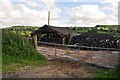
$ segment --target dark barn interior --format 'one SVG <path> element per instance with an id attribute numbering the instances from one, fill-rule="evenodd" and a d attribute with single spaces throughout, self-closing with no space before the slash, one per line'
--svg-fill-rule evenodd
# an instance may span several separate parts
<path id="1" fill-rule="evenodd" d="M 63 27 L 49 26 L 51 25 L 47 26 L 49 25 L 43 25 L 45 26 L 41 27 L 37 30 L 32 33 L 32 37 L 33 35 L 37 35 L 37 39 L 39 43 L 39 41 L 42 42 L 54 43 L 61 44 L 69 44 L 71 39 L 75 34 L 76 36 L 76 34 L 73 30 L 68 27 Z"/>

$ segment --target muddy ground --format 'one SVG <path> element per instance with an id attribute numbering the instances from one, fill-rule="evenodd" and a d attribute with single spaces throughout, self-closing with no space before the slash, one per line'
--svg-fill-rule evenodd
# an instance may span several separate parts
<path id="1" fill-rule="evenodd" d="M 101 69 L 96 67 L 86 65 L 81 63 L 67 60 L 63 60 L 57 59 L 55 60 L 49 61 L 47 65 L 41 67 L 37 67 L 29 66 L 23 67 L 14 72 L 8 72 L 3 74 L 3 78 L 94 78 L 95 76 L 95 72 Z"/>
<path id="2" fill-rule="evenodd" d="M 47 47 L 43 46 L 45 47 L 38 47 L 38 52 L 42 53 L 45 57 L 46 56 L 47 59 L 50 59 L 55 58 L 55 52 L 56 54 L 56 58 L 63 58 L 67 59 L 67 58 L 81 62 L 86 63 L 90 63 L 100 66 L 109 68 L 113 68 L 117 66 L 118 64 L 118 55 L 120 52 L 118 51 L 93 51 L 79 50 L 64 49 L 63 49 L 51 47 Z"/>
<path id="3" fill-rule="evenodd" d="M 38 47 L 38 52 L 42 53 L 45 57 L 49 60 L 47 64 L 41 67 L 29 66 L 22 67 L 17 70 L 18 71 L 4 73 L 3 71 L 3 78 L 94 78 L 96 73 L 96 71 L 103 69 L 103 68 L 97 66 L 86 64 L 84 63 L 93 63 L 102 66 L 109 67 L 113 67 L 117 65 L 118 63 L 118 53 L 120 52 L 114 51 L 87 51 L 79 50 L 81 51 L 73 50 L 66 50 L 68 51 L 61 49 L 57 49 L 56 52 L 56 59 L 55 56 L 55 48 L 51 47 Z"/>

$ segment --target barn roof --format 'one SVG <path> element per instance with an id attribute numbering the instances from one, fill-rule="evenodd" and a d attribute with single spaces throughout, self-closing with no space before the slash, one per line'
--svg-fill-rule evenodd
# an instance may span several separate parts
<path id="1" fill-rule="evenodd" d="M 56 32 L 63 35 L 68 35 L 69 33 L 72 34 L 76 34 L 76 32 L 75 32 L 71 29 L 68 27 L 59 27 L 48 25 L 50 26 L 46 25 L 43 25 L 45 26 L 41 27 L 37 30 L 33 32 L 33 36 L 35 34 L 49 32 L 47 33 L 52 32 Z"/>

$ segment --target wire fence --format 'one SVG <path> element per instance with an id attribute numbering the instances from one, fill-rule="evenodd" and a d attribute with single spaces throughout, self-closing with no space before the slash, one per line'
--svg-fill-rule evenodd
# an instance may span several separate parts
<path id="1" fill-rule="evenodd" d="M 44 42 L 46 46 L 41 45 L 40 48 L 41 49 L 37 49 L 42 53 L 43 53 L 43 54 L 48 60 L 63 59 L 63 60 L 66 59 L 68 60 L 80 62 L 85 64 L 89 64 L 102 67 L 107 68 L 105 67 L 109 68 L 113 68 L 114 64 L 115 65 L 117 64 L 114 62 L 118 61 L 116 60 L 117 58 L 117 54 L 118 52 L 116 51 L 113 53 L 108 51 L 102 51 L 104 52 L 99 51 L 95 52 L 93 48 L 91 50 L 85 51 L 87 50 L 82 50 L 83 47 L 86 48 L 85 46 L 69 45 L 57 44 L 51 43 L 51 44 L 46 42 L 46 43 Z M 113 62 L 111 65 L 109 61 L 112 60 L 113 58 Z M 105 63 L 104 60 L 107 60 Z M 49 46 L 52 45 L 54 46 Z M 108 54 L 109 52 L 109 56 Z M 115 53 L 116 52 L 116 55 Z"/>
<path id="2" fill-rule="evenodd" d="M 94 51 L 92 50 L 96 51 L 94 50 L 100 50 L 113 51 L 119 51 L 120 49 L 118 48 L 105 47 L 91 46 L 80 46 L 79 43 L 77 43 L 74 45 L 65 44 L 65 42 L 63 45 L 63 41 L 62 38 L 52 38 L 44 37 L 40 39 L 38 37 L 38 42 L 37 40 L 38 46 L 44 45 L 49 46 L 50 46 L 63 49 L 66 50 L 66 49 L 77 50 L 87 50 Z M 30 39 L 28 38 L 29 42 L 30 41 L 34 40 L 31 38 Z"/>
<path id="3" fill-rule="evenodd" d="M 43 49 L 43 53 L 46 53 L 44 55 L 46 56 L 48 60 L 51 60 L 60 58 L 69 59 L 77 61 L 81 61 L 80 58 L 79 58 L 82 53 L 82 51 L 96 51 L 100 50 L 105 51 L 119 51 L 119 49 L 112 48 L 108 48 L 94 47 L 83 46 L 75 45 L 60 44 L 55 43 L 41 42 L 40 41 L 39 46 L 47 46 L 44 48 L 49 48 L 45 50 L 44 49 L 43 47 L 42 51 Z"/>
<path id="4" fill-rule="evenodd" d="M 41 42 L 41 45 L 44 46 L 40 51 L 43 52 L 44 54 L 48 58 L 48 60 L 55 59 L 55 58 L 72 58 L 71 55 L 75 54 L 74 55 L 79 55 L 80 54 L 80 47 L 78 46 L 78 47 L 75 47 L 73 48 L 73 46 L 71 45 L 68 46 L 68 45 L 63 45 L 63 44 L 54 44 L 54 43 L 49 44 L 45 42 Z M 43 43 L 44 45 L 42 45 Z M 51 45 L 53 45 L 51 46 Z M 47 46 L 46 46 L 47 45 Z M 45 46 L 46 46 L 46 47 Z M 72 46 L 72 47 L 71 46 Z M 45 47 L 45 48 L 44 48 Z M 45 49 L 45 50 L 44 50 Z"/>
<path id="5" fill-rule="evenodd" d="M 63 59 L 69 59 L 73 61 L 78 61 L 78 62 L 87 63 L 89 64 L 90 63 L 90 64 L 93 64 L 98 66 L 101 66 L 101 67 L 108 67 L 108 68 L 110 67 L 110 68 L 112 68 L 114 64 L 111 65 L 111 64 L 109 64 L 108 54 L 106 54 L 104 53 L 102 54 L 102 52 L 100 51 L 99 52 L 95 53 L 96 50 L 105 50 L 105 51 L 119 51 L 119 49 L 116 49 L 116 48 L 102 48 L 102 47 L 97 47 L 96 45 L 95 47 L 89 47 L 89 46 L 80 46 L 76 44 L 76 45 L 61 44 L 59 42 L 57 42 L 59 40 L 59 38 L 56 39 L 54 38 L 50 40 L 49 40 L 50 38 L 44 38 L 44 41 L 41 40 L 38 40 L 38 46 L 41 48 L 38 48 L 38 51 L 40 51 L 40 53 L 43 53 L 44 56 L 49 60 L 57 59 L 60 58 L 60 59 L 63 58 Z M 108 62 L 102 62 L 102 65 L 101 62 L 97 62 L 98 60 L 95 60 L 99 58 L 99 61 L 104 61 L 104 60 L 107 60 Z M 88 51 L 88 54 L 84 55 L 84 53 L 85 51 Z M 112 56 L 114 53 L 109 53 L 109 56 L 111 55 Z M 105 56 L 106 55 L 106 57 L 104 57 L 105 59 L 103 59 L 103 57 L 102 56 Z M 117 58 L 113 58 L 113 59 L 117 59 Z M 90 54 L 89 54 L 89 51 L 90 51 Z M 95 53 L 95 54 L 92 54 L 92 53 Z M 100 54 L 97 54 L 97 53 L 100 53 Z M 100 59 L 100 56 L 101 56 L 101 59 Z M 97 55 L 99 55 L 99 57 Z M 47 39 L 45 40 L 45 39 Z M 107 52 L 106 53 L 107 53 Z M 115 54 L 116 55 L 116 54 Z M 101 56 L 102 55 L 102 56 Z M 114 57 L 114 56 L 113 56 Z M 111 60 L 111 59 L 110 59 Z M 115 61 L 114 62 L 115 62 Z"/>

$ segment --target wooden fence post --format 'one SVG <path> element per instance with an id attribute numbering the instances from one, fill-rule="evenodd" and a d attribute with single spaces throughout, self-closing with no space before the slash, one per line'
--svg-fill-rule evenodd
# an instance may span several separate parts
<path id="1" fill-rule="evenodd" d="M 36 51 L 37 49 L 37 35 L 34 35 L 34 45 Z"/>

